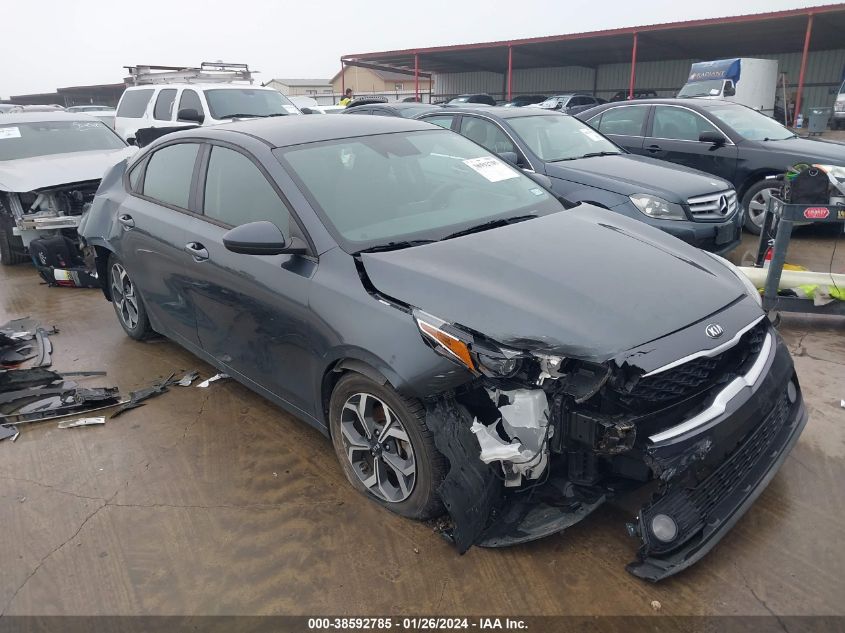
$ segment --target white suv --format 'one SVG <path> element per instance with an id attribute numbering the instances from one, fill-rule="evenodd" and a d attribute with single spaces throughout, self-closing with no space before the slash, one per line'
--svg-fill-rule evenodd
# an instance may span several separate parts
<path id="1" fill-rule="evenodd" d="M 235 119 L 302 114 L 287 97 L 273 89 L 258 86 L 224 83 L 162 83 L 127 87 L 118 104 L 115 120 L 115 130 L 123 139 L 132 142 L 138 129 L 154 127 L 169 127 L 189 125 L 209 126 L 231 121 Z"/>

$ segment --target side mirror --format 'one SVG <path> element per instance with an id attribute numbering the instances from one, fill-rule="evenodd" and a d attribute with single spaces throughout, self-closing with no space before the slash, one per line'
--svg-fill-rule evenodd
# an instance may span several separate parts
<path id="1" fill-rule="evenodd" d="M 700 133 L 699 140 L 700 142 L 713 144 L 715 146 L 720 146 L 725 144 L 727 139 L 721 133 L 714 131 L 705 131 Z"/>
<path id="2" fill-rule="evenodd" d="M 548 191 L 553 193 L 552 188 L 553 185 L 551 179 L 546 175 L 531 171 L 523 171 L 524 174 L 531 179 Z"/>
<path id="3" fill-rule="evenodd" d="M 192 108 L 184 108 L 179 110 L 177 116 L 177 120 L 180 121 L 194 122 L 200 124 L 204 121 L 204 115 L 200 114 L 196 109 Z"/>
<path id="4" fill-rule="evenodd" d="M 563 104 L 559 102 L 557 102 L 554 107 L 553 109 L 555 110 L 559 110 L 562 109 Z"/>
<path id="5" fill-rule="evenodd" d="M 276 225 L 268 221 L 257 221 L 235 227 L 223 235 L 222 240 L 226 249 L 232 252 L 241 254 L 256 255 L 303 254 L 307 252 L 306 246 L 295 237 L 288 243 L 281 231 Z"/>
<path id="6" fill-rule="evenodd" d="M 137 146 L 137 141 L 135 137 L 130 137 L 126 139 L 126 141 L 128 145 Z"/>
<path id="7" fill-rule="evenodd" d="M 501 159 L 514 166 L 518 168 L 518 156 L 516 152 L 505 151 L 503 152 L 498 152 L 497 154 Z"/>
<path id="8" fill-rule="evenodd" d="M 723 92 L 723 96 L 727 97 L 730 96 L 735 96 L 736 92 L 734 83 L 731 81 L 726 81 L 724 85 Z"/>
<path id="9" fill-rule="evenodd" d="M 315 113 L 311 108 L 307 107 L 303 107 L 299 109 L 302 113 L 303 114 L 313 114 Z"/>

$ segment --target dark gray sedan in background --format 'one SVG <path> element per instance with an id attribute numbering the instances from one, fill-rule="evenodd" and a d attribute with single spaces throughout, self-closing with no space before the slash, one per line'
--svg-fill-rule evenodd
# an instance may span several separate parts
<path id="1" fill-rule="evenodd" d="M 799 436 L 807 417 L 788 350 L 761 310 L 758 292 L 726 261 L 622 215 L 585 204 L 569 209 L 533 180 L 464 137 L 430 124 L 398 118 L 344 116 L 257 120 L 178 132 L 160 139 L 107 173 L 80 229 L 123 330 L 137 340 L 157 331 L 329 435 L 350 484 L 387 508 L 407 517 L 428 518 L 448 511 L 452 524 L 445 532 L 463 552 L 472 545 L 501 546 L 533 540 L 560 531 L 584 518 L 608 499 L 634 487 L 653 486 L 654 494 L 627 527 L 641 545 L 631 573 L 656 581 L 689 566 L 710 550 L 763 490 Z"/>

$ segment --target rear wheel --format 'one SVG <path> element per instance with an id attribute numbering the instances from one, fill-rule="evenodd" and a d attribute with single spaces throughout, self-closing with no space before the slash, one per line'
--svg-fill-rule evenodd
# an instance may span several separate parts
<path id="1" fill-rule="evenodd" d="M 121 260 L 114 253 L 109 257 L 108 266 L 109 275 L 108 280 L 111 300 L 119 321 L 128 336 L 136 340 L 144 340 L 153 334 L 143 301 L 139 294 L 135 285 Z"/>
<path id="2" fill-rule="evenodd" d="M 355 488 L 395 513 L 414 519 L 426 519 L 442 514 L 443 506 L 436 491 L 447 471 L 447 461 L 435 448 L 432 434 L 425 424 L 425 409 L 419 401 L 400 395 L 388 385 L 381 385 L 357 373 L 348 373 L 339 380 L 331 396 L 329 414 L 330 427 L 334 449 L 348 480 Z"/>
<path id="3" fill-rule="evenodd" d="M 742 199 L 742 203 L 745 214 L 744 227 L 750 232 L 758 235 L 761 233 L 768 201 L 781 187 L 780 181 L 773 179 L 764 179 L 751 186 L 746 192 Z"/>

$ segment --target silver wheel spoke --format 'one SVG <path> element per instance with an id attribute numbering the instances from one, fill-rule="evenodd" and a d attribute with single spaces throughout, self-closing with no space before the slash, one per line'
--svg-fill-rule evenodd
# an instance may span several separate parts
<path id="1" fill-rule="evenodd" d="M 349 397 L 341 409 L 340 431 L 346 458 L 360 482 L 377 498 L 390 503 L 398 503 L 408 498 L 414 490 L 416 470 L 414 453 L 407 433 L 400 420 L 385 402 L 373 395 L 364 393 L 356 393 Z"/>

